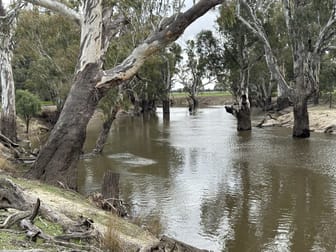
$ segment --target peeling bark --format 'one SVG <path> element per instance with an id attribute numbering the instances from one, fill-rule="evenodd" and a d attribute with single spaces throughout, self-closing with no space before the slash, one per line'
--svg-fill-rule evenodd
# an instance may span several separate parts
<path id="1" fill-rule="evenodd" d="M 294 120 L 293 137 L 304 138 L 306 138 L 310 136 L 309 123 L 309 119 L 307 105 L 307 98 L 303 98 L 299 96 L 294 100 Z"/>
<path id="2" fill-rule="evenodd" d="M 159 30 L 153 32 L 142 44 L 135 48 L 131 54 L 119 65 L 110 70 L 102 71 L 103 54 L 102 52 L 107 45 L 102 43 L 103 31 L 102 19 L 103 20 L 101 4 L 103 0 L 87 0 L 84 4 L 83 13 L 82 17 L 81 42 L 79 58 L 76 77 L 59 118 L 49 137 L 45 145 L 40 152 L 34 165 L 26 176 L 40 179 L 52 184 L 65 186 L 73 189 L 77 189 L 77 164 L 86 136 L 86 127 L 99 101 L 109 88 L 120 84 L 134 76 L 139 69 L 148 57 L 177 39 L 191 23 L 217 5 L 221 4 L 225 0 L 200 0 L 192 7 L 184 13 L 180 14 L 164 27 Z M 47 2 L 42 0 L 30 2 Z"/>
<path id="3" fill-rule="evenodd" d="M 1 92 L 1 102 L 0 125 L 0 129 L 1 133 L 13 141 L 16 141 L 16 120 L 15 97 L 15 91 L 13 73 L 11 64 L 12 60 L 13 48 L 13 43 L 12 38 L 16 27 L 15 12 L 5 17 L 0 16 L 0 70 Z"/>
<path id="4" fill-rule="evenodd" d="M 40 179 L 54 185 L 62 185 L 69 188 L 77 189 L 77 162 L 82 150 L 86 135 L 86 127 L 95 110 L 98 103 L 103 95 L 94 87 L 98 80 L 97 75 L 100 67 L 96 64 L 88 64 L 85 69 L 76 76 L 75 82 L 69 94 L 59 118 L 52 131 L 45 145 L 41 150 L 31 170 L 27 173 L 27 177 Z"/>

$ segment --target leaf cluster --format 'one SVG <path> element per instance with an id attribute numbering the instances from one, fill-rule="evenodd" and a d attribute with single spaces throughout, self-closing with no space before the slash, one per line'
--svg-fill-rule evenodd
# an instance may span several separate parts
<path id="1" fill-rule="evenodd" d="M 38 95 L 44 100 L 51 100 L 60 106 L 67 94 L 72 80 L 79 49 L 79 28 L 65 17 L 47 12 L 42 12 L 38 9 L 23 11 L 18 19 L 18 26 L 15 37 L 16 43 L 13 60 L 14 77 L 17 88 L 26 89 Z"/>
<path id="2" fill-rule="evenodd" d="M 16 109 L 18 114 L 27 120 L 34 116 L 41 111 L 41 100 L 35 95 L 26 90 L 17 90 L 16 93 Z"/>

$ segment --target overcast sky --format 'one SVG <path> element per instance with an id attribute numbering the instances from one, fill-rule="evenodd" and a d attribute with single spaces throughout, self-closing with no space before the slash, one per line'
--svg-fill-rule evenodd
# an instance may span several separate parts
<path id="1" fill-rule="evenodd" d="M 216 12 L 214 11 L 209 11 L 208 13 L 196 20 L 193 24 L 188 27 L 182 36 L 178 41 L 181 45 L 182 46 L 184 45 L 187 40 L 194 38 L 196 34 L 203 30 L 211 29 L 214 30 L 214 28 L 216 17 Z M 186 6 L 184 10 L 185 10 L 193 5 L 193 0 L 186 0 L 185 3 Z M 2 0 L 5 5 L 9 3 L 12 0 Z"/>
<path id="2" fill-rule="evenodd" d="M 186 41 L 195 37 L 197 33 L 198 33 L 203 30 L 215 30 L 215 23 L 217 12 L 215 11 L 209 11 L 203 16 L 199 18 L 185 30 L 184 34 L 179 38 L 178 43 L 182 46 L 184 46 Z M 186 0 L 186 9 L 192 6 L 193 2 L 193 0 Z"/>

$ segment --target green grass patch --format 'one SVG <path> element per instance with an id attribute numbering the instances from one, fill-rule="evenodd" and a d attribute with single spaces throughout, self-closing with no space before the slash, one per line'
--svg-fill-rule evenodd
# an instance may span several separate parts
<path id="1" fill-rule="evenodd" d="M 210 92 L 201 92 L 197 95 L 203 97 L 208 97 L 219 96 L 217 97 L 224 96 L 231 96 L 233 95 L 229 92 L 227 91 L 212 91 Z M 171 95 L 173 97 L 186 97 L 190 95 L 186 92 L 172 92 Z"/>
<path id="2" fill-rule="evenodd" d="M 57 236 L 63 234 L 63 232 L 62 228 L 59 224 L 53 223 L 40 217 L 39 217 L 35 219 L 34 224 L 39 228 L 45 233 L 52 236 Z"/>
<path id="3" fill-rule="evenodd" d="M 22 244 L 27 242 L 25 235 L 26 234 L 13 233 L 2 230 L 0 230 L 0 249 L 1 251 L 6 250 L 22 249 Z"/>
<path id="4" fill-rule="evenodd" d="M 41 105 L 43 106 L 47 106 L 56 105 L 51 101 L 41 101 Z"/>

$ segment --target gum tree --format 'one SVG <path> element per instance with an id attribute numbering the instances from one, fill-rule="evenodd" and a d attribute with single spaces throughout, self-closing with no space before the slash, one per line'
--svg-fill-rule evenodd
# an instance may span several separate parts
<path id="1" fill-rule="evenodd" d="M 13 36 L 15 31 L 16 25 L 16 17 L 17 11 L 21 6 L 19 1 L 17 6 L 11 9 L 7 7 L 5 10 L 2 0 L 0 0 L 0 70 L 1 92 L 1 102 L 0 125 L 0 132 L 10 139 L 16 141 L 16 121 L 15 98 L 15 94 L 14 81 L 12 67 L 13 45 Z"/>
<path id="2" fill-rule="evenodd" d="M 225 1 L 223 0 L 200 0 L 187 11 L 163 20 L 143 42 L 137 45 L 131 53 L 117 66 L 104 70 L 104 56 L 112 39 L 120 33 L 120 29 L 127 20 L 117 10 L 118 1 L 114 1 L 114 5 L 102 0 L 84 0 L 78 10 L 70 8 L 59 1 L 43 0 L 27 0 L 27 1 L 64 14 L 81 26 L 80 50 L 73 84 L 58 120 L 32 168 L 29 173 L 29 177 L 40 179 L 53 184 L 62 184 L 72 189 L 77 189 L 77 164 L 86 136 L 86 127 L 97 106 L 100 99 L 106 94 L 108 90 L 132 78 L 150 55 L 165 47 L 178 38 L 191 23 L 211 9 Z"/>
<path id="3" fill-rule="evenodd" d="M 305 138 L 310 136 L 309 125 L 309 119 L 307 105 L 308 99 L 314 96 L 318 90 L 320 66 L 321 58 L 331 42 L 334 38 L 336 27 L 336 2 L 331 0 L 319 1 L 312 0 L 308 1 L 290 0 L 282 0 L 281 2 L 273 0 L 265 1 L 253 1 L 237 0 L 237 17 L 249 30 L 257 36 L 264 46 L 265 56 L 267 64 L 273 78 L 277 81 L 280 88 L 279 91 L 290 99 L 293 103 L 294 120 L 293 137 Z M 295 76 L 290 80 L 286 79 L 278 63 L 278 59 L 275 57 L 271 43 L 263 25 L 263 18 L 267 15 L 268 11 L 275 4 L 281 4 L 287 30 L 287 34 L 292 57 L 293 75 Z"/>

